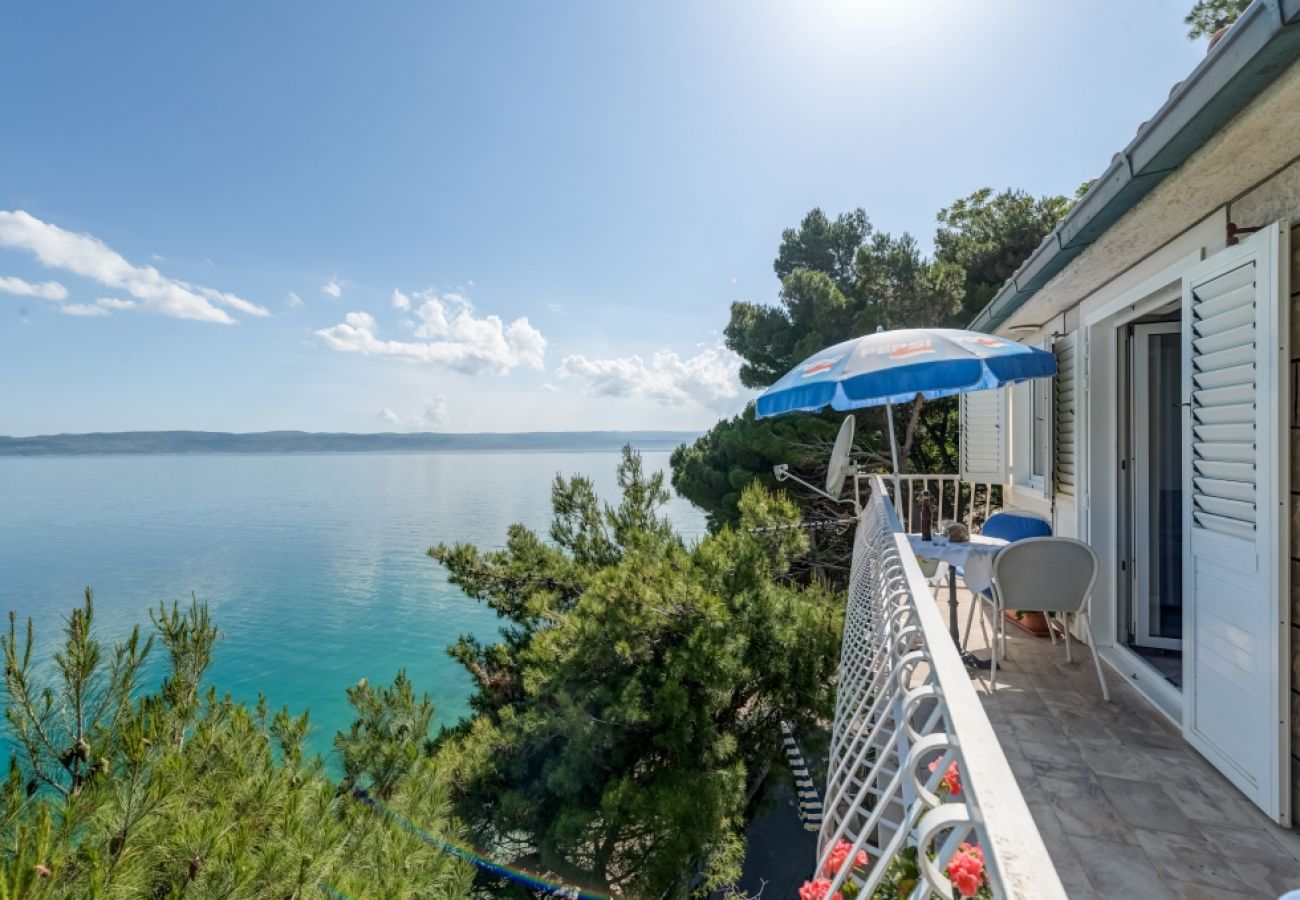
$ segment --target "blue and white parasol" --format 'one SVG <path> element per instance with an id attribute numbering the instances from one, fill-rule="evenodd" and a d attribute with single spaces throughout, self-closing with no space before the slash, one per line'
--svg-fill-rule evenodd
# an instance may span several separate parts
<path id="1" fill-rule="evenodd" d="M 993 388 L 1016 382 L 1056 375 L 1057 366 L 1054 354 L 988 334 L 955 329 L 902 329 L 883 331 L 846 341 L 815 353 L 758 396 L 755 409 L 759 418 L 797 411 L 816 412 L 828 406 L 839 411 L 886 405 L 897 500 L 899 467 L 891 406 L 920 397 L 931 399 Z"/>
<path id="2" fill-rule="evenodd" d="M 903 329 L 876 333 L 846 341 L 814 354 L 765 391 L 757 400 L 757 414 L 760 418 L 796 411 L 817 411 L 829 406 L 838 411 L 911 401 L 919 394 L 927 400 L 996 387 L 1024 380 L 1055 375 L 1057 364 L 1053 354 L 992 335 L 954 329 Z"/>

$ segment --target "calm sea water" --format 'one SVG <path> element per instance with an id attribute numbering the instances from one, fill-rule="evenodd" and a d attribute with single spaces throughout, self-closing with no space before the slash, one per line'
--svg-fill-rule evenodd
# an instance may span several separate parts
<path id="1" fill-rule="evenodd" d="M 249 702 L 262 691 L 272 705 L 312 710 L 312 748 L 328 755 L 333 734 L 349 722 L 345 688 L 364 676 L 373 683 L 390 681 L 400 667 L 435 701 L 438 723 L 451 723 L 466 712 L 471 680 L 444 650 L 462 632 L 491 640 L 498 625 L 494 614 L 450 585 L 442 568 L 424 552 L 434 543 L 462 541 L 499 548 L 511 522 L 546 531 L 551 483 L 556 473 L 589 475 L 605 498 L 616 498 L 616 452 L 584 453 L 447 453 L 411 455 L 155 456 L 0 459 L 0 609 L 35 619 L 38 642 L 47 648 L 57 637 L 58 626 L 89 584 L 95 590 L 96 620 L 104 638 L 119 638 L 161 601 L 188 600 L 192 594 L 207 602 L 222 634 L 209 682 Z M 666 512 L 685 537 L 704 533 L 703 515 L 676 497 Z M 644 452 L 647 467 L 667 469 L 668 452 Z"/>

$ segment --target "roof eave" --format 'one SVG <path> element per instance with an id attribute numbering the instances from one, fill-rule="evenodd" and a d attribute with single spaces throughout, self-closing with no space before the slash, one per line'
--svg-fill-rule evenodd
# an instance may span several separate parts
<path id="1" fill-rule="evenodd" d="M 1300 57 L 1300 0 L 1256 0 L 1129 144 L 1011 278 L 971 323 L 971 329 L 992 332 L 1008 320 L 1038 291 L 1211 138 Z"/>

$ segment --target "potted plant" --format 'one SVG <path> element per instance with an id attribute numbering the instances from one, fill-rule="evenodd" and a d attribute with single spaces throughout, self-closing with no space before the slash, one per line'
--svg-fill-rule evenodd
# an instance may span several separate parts
<path id="1" fill-rule="evenodd" d="M 1050 633 L 1048 621 L 1044 613 L 1030 610 L 1018 610 L 1008 609 L 1003 612 L 1005 619 L 1014 624 L 1030 634 L 1039 637 L 1048 636 Z"/>

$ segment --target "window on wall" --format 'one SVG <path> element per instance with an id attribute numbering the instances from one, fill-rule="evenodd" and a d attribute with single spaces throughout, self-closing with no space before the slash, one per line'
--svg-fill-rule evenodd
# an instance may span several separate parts
<path id="1" fill-rule="evenodd" d="M 1052 455 L 1053 379 L 1038 379 L 1016 385 L 1014 389 L 1012 410 L 1013 450 L 1012 458 L 1013 480 L 1016 485 L 1046 495 L 1049 491 L 1049 474 L 1052 468 Z"/>
<path id="2" fill-rule="evenodd" d="M 1047 387 L 1050 383 L 1048 379 L 1039 379 L 1032 383 L 1031 401 L 1032 429 L 1031 464 L 1030 469 L 1031 483 L 1040 488 L 1044 486 L 1048 465 L 1048 457 L 1050 452 L 1049 438 L 1050 397 Z"/>

